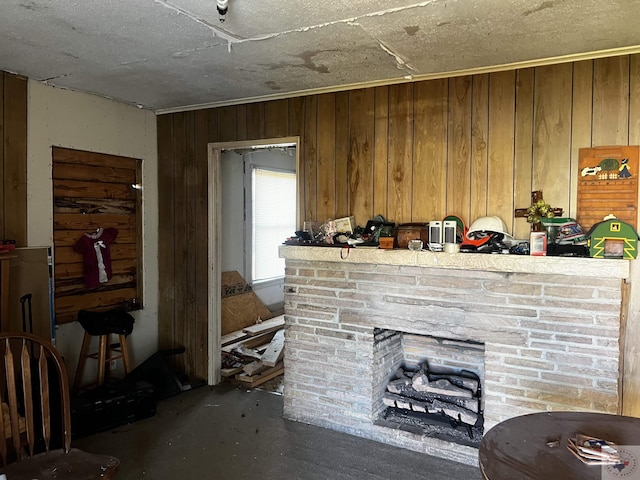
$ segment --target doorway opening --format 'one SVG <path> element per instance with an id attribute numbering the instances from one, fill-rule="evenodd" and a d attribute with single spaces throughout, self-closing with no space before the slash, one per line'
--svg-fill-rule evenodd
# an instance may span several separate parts
<path id="1" fill-rule="evenodd" d="M 255 292 L 269 308 L 277 308 L 278 294 L 283 292 L 279 276 L 268 278 L 255 278 L 255 257 L 263 254 L 253 248 L 256 231 L 265 238 L 269 235 L 264 225 L 256 226 L 254 213 L 264 215 L 265 209 L 255 209 L 255 172 L 273 173 L 299 172 L 299 136 L 248 141 L 213 143 L 209 145 L 209 200 L 208 251 L 209 255 L 208 336 L 208 383 L 212 385 L 220 382 L 221 356 L 221 272 L 229 269 L 241 271 L 250 285 L 256 279 L 261 293 Z M 300 177 L 295 181 L 295 223 L 300 226 Z M 275 257 L 271 259 L 277 264 L 277 245 L 274 245 Z M 264 175 L 262 179 L 267 180 L 266 186 L 270 186 L 268 175 Z M 287 234 L 293 234 L 295 228 Z M 284 235 L 280 243 L 286 239 Z"/>

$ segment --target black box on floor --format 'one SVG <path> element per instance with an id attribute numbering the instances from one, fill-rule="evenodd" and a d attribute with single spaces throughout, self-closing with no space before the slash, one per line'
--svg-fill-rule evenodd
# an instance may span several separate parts
<path id="1" fill-rule="evenodd" d="M 71 410 L 72 438 L 78 438 L 156 415 L 155 414 L 157 401 L 154 386 L 147 381 L 138 381 L 132 382 L 122 381 L 109 383 L 95 389 L 84 392 L 80 395 L 71 399 Z"/>

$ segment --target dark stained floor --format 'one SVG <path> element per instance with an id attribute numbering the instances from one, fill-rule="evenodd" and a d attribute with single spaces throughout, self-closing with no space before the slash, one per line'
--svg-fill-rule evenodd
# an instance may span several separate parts
<path id="1" fill-rule="evenodd" d="M 72 446 L 94 452 L 114 455 L 122 461 L 117 480 L 157 479 L 206 480 L 228 479 L 233 480 L 287 480 L 292 479 L 315 480 L 360 480 L 364 479 L 425 480 L 479 480 L 483 477 L 477 468 L 394 447 L 326 429 L 282 419 L 282 396 L 261 390 L 249 390 L 224 384 L 216 387 L 202 387 L 159 402 L 156 416 L 74 441 Z"/>

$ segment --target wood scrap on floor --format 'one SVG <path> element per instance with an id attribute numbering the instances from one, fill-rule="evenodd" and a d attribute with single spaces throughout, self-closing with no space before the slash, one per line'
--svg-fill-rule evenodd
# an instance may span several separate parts
<path id="1" fill-rule="evenodd" d="M 248 348 L 254 348 L 259 349 L 263 345 L 268 345 L 271 341 L 276 332 L 277 331 L 267 332 L 267 333 L 251 337 L 246 336 L 239 340 L 232 343 L 222 343 L 222 351 L 226 352 L 230 352 L 239 346 L 243 345 Z"/>
<path id="2" fill-rule="evenodd" d="M 254 361 L 248 364 L 244 365 L 243 370 L 244 374 L 251 376 L 255 375 L 260 372 L 266 369 L 267 368 L 263 363 L 261 360 L 254 360 Z"/>
<path id="3" fill-rule="evenodd" d="M 272 319 L 260 322 L 238 331 L 229 333 L 225 336 L 229 339 L 235 338 L 239 340 L 223 344 L 222 351 L 222 359 L 223 363 L 222 376 L 240 384 L 245 387 L 252 388 L 268 381 L 284 373 L 284 365 L 282 360 L 284 352 L 284 314 Z M 242 334 L 248 335 L 245 338 Z"/>
<path id="4" fill-rule="evenodd" d="M 280 329 L 274 336 L 272 340 L 261 357 L 261 360 L 264 365 L 269 367 L 273 367 L 283 358 L 284 350 L 284 329 Z"/>
<path id="5" fill-rule="evenodd" d="M 241 330 L 237 330 L 239 331 L 232 332 L 225 335 L 222 335 L 221 339 L 221 343 L 222 347 L 232 344 L 236 344 L 245 339 L 249 337 L 249 335 Z"/>
<path id="6" fill-rule="evenodd" d="M 284 315 L 280 315 L 271 319 L 260 321 L 260 322 L 242 329 L 242 331 L 250 336 L 253 336 L 278 330 L 284 327 L 285 322 L 284 319 Z"/>
<path id="7" fill-rule="evenodd" d="M 240 374 L 236 375 L 235 380 L 241 383 L 243 387 L 252 388 L 258 386 L 284 373 L 284 366 L 283 362 L 281 362 L 274 367 L 273 367 L 250 376 L 246 374 Z"/>

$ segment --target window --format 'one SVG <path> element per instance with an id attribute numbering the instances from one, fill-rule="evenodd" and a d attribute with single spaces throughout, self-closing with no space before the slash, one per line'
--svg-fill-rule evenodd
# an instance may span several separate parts
<path id="1" fill-rule="evenodd" d="M 291 172 L 257 167 L 253 167 L 252 172 L 252 216 L 251 220 L 252 238 L 252 282 L 259 282 L 284 276 L 284 259 L 278 258 L 278 246 L 282 244 L 285 239 L 293 235 L 296 229 L 296 172 Z"/>

